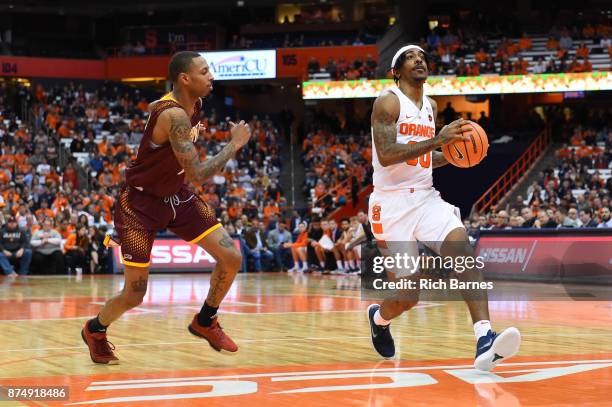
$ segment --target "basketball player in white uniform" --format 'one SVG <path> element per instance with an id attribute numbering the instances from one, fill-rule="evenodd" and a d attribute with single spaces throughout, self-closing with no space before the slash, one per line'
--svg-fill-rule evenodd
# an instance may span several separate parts
<path id="1" fill-rule="evenodd" d="M 461 126 L 468 122 L 460 119 L 446 125 L 436 136 L 435 129 L 437 105 L 434 100 L 424 95 L 423 87 L 428 75 L 427 56 L 419 46 L 407 45 L 396 52 L 391 65 L 396 85 L 384 90 L 375 101 L 371 118 L 373 145 L 374 190 L 369 199 L 369 218 L 373 232 L 384 255 L 392 255 L 399 250 L 417 256 L 416 241 L 421 241 L 441 256 L 475 256 L 458 213 L 458 209 L 441 199 L 439 192 L 433 188 L 432 169 L 448 164 L 442 153 L 434 150 L 453 141 L 470 139 L 462 135 Z M 518 352 L 521 338 L 517 328 L 509 328 L 497 335 L 491 328 L 486 291 L 475 296 L 462 291 L 473 321 L 477 344 L 475 369 L 489 371 L 500 361 L 509 358 Z M 372 334 L 372 343 L 376 351 L 384 358 L 392 358 L 395 354 L 395 346 L 390 330 L 390 321 L 416 305 L 418 298 L 418 290 L 415 297 L 398 296 L 370 306 L 367 312 Z M 457 278 L 462 281 L 482 281 L 482 272 L 474 268 L 457 274 Z M 397 268 L 391 271 L 395 278 L 415 276 L 413 270 Z M 395 251 L 388 246 L 386 242 L 395 246 Z"/>

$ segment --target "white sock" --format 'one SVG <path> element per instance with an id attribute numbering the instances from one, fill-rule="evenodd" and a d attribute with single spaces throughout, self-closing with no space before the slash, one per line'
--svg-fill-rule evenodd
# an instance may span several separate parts
<path id="1" fill-rule="evenodd" d="M 489 330 L 492 330 L 490 321 L 488 320 L 483 320 L 476 322 L 474 325 L 474 332 L 477 340 L 481 337 L 486 335 Z"/>
<path id="2" fill-rule="evenodd" d="M 344 268 L 346 271 L 349 267 L 349 265 L 348 261 L 344 261 Z"/>
<path id="3" fill-rule="evenodd" d="M 306 261 L 304 262 L 302 262 L 303 267 L 302 265 L 303 270 L 304 269 L 307 269 L 308 267 L 308 262 Z"/>
<path id="4" fill-rule="evenodd" d="M 379 326 L 385 326 L 389 325 L 391 321 L 388 321 L 383 318 L 382 317 L 380 314 L 380 309 L 376 311 L 373 320 L 374 318 L 374 323 Z"/>
<path id="5" fill-rule="evenodd" d="M 355 264 L 353 260 L 349 260 L 349 266 L 352 270 L 353 269 L 355 268 Z"/>
<path id="6" fill-rule="evenodd" d="M 338 270 L 343 270 L 344 268 L 341 260 L 338 260 L 336 261 Z"/>
<path id="7" fill-rule="evenodd" d="M 325 267 L 325 262 L 320 262 L 320 266 L 323 270 Z"/>

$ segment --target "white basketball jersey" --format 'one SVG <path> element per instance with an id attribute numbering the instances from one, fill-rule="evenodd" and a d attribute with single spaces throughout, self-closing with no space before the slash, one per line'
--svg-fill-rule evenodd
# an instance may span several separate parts
<path id="1" fill-rule="evenodd" d="M 383 167 L 379 162 L 374 141 L 372 139 L 373 181 L 375 189 L 382 191 L 391 191 L 411 189 L 428 189 L 433 187 L 432 168 L 432 153 L 430 152 L 420 157 L 400 163 Z M 380 93 L 392 92 L 398 97 L 400 104 L 400 113 L 396 125 L 397 143 L 405 144 L 423 141 L 435 137 L 435 124 L 431 105 L 427 97 L 423 94 L 423 101 L 421 110 L 396 86 L 392 86 Z"/>

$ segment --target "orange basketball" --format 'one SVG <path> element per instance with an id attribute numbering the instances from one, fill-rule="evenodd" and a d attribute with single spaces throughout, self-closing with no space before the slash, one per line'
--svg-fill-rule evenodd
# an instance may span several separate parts
<path id="1" fill-rule="evenodd" d="M 469 136 L 470 140 L 466 141 L 457 141 L 453 143 L 442 146 L 442 152 L 449 163 L 458 167 L 465 168 L 473 167 L 478 164 L 483 160 L 487 153 L 489 145 L 487 135 L 480 125 L 472 121 L 468 121 L 468 123 L 462 127 L 463 135 Z"/>

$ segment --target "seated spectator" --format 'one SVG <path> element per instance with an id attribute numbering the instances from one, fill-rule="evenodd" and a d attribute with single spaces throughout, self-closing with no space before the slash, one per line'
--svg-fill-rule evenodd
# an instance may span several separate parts
<path id="1" fill-rule="evenodd" d="M 601 210 L 601 222 L 596 226 L 599 228 L 612 228 L 612 222 L 610 208 L 608 207 L 603 207 Z"/>
<path id="2" fill-rule="evenodd" d="M 247 246 L 247 250 L 248 256 L 254 260 L 255 272 L 262 272 L 262 259 L 263 261 L 263 265 L 266 270 L 270 269 L 270 264 L 274 256 L 268 247 L 264 232 L 260 228 L 260 221 L 256 218 L 252 220 L 251 227 L 244 233 L 244 240 Z"/>
<path id="3" fill-rule="evenodd" d="M 547 228 L 553 229 L 557 227 L 557 223 L 552 219 L 551 219 L 549 215 L 546 211 L 543 210 L 538 213 L 538 217 L 537 218 L 533 224 L 533 227 L 539 229 L 549 229 Z"/>
<path id="4" fill-rule="evenodd" d="M 7 219 L 7 223 L 0 231 L 0 265 L 5 275 L 16 276 L 14 266 L 18 266 L 20 276 L 28 274 L 33 252 L 29 248 L 29 237 L 27 232 L 19 227 L 15 217 L 11 215 Z"/>
<path id="5" fill-rule="evenodd" d="M 528 36 L 526 32 L 523 32 L 522 36 L 519 40 L 518 44 L 521 51 L 525 51 L 531 49 L 532 47 L 532 41 Z"/>
<path id="6" fill-rule="evenodd" d="M 580 220 L 582 224 L 582 227 L 589 228 L 591 228 L 598 227 L 598 223 L 593 219 L 592 218 L 592 213 L 591 209 L 587 208 L 586 208 L 580 211 Z"/>
<path id="7" fill-rule="evenodd" d="M 43 227 L 34 233 L 30 243 L 33 249 L 32 260 L 32 272 L 39 274 L 62 274 L 65 272 L 63 255 L 61 251 L 61 235 L 56 230 L 52 229 L 52 219 L 48 218 L 43 221 Z"/>
<path id="8" fill-rule="evenodd" d="M 78 274 L 83 272 L 92 273 L 93 269 L 91 254 L 93 248 L 88 235 L 88 228 L 84 225 L 79 225 L 74 233 L 71 233 L 68 237 L 64 245 L 65 255 L 65 262 L 69 273 L 74 272 Z"/>
<path id="9" fill-rule="evenodd" d="M 579 47 L 576 50 L 576 54 L 575 52 L 576 57 L 585 59 L 588 58 L 590 51 L 590 49 L 584 44 L 586 43 L 581 43 Z"/>
<path id="10" fill-rule="evenodd" d="M 568 213 L 563 222 L 562 225 L 564 227 L 578 228 L 582 226 L 582 223 L 580 219 L 578 219 L 578 212 L 576 208 L 571 208 L 567 211 Z"/>
<path id="11" fill-rule="evenodd" d="M 281 271 L 289 269 L 287 257 L 288 258 L 292 251 L 283 244 L 291 242 L 291 233 L 287 230 L 286 221 L 283 219 L 278 222 L 276 228 L 272 230 L 268 233 L 267 242 L 268 247 L 273 253 L 277 268 Z"/>
<path id="12" fill-rule="evenodd" d="M 308 265 L 306 248 L 308 243 L 308 233 L 306 229 L 307 227 L 306 223 L 302 222 L 298 224 L 298 235 L 294 243 L 289 242 L 282 244 L 286 248 L 290 248 L 294 264 L 292 268 L 287 271 L 289 272 L 307 272 L 309 267 Z M 299 266 L 300 262 L 303 263 L 301 267 Z"/>

